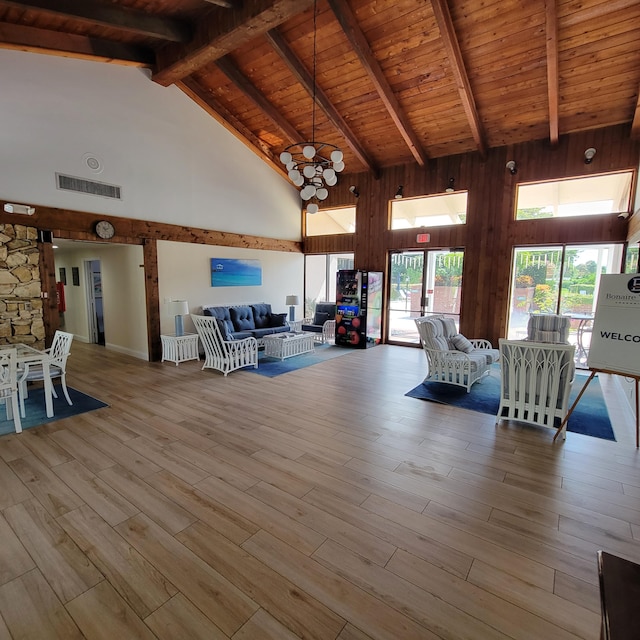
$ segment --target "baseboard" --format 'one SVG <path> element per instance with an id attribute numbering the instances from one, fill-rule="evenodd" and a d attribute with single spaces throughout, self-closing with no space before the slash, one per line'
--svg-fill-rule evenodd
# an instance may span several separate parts
<path id="1" fill-rule="evenodd" d="M 104 348 L 114 351 L 140 359 L 145 361 L 149 361 L 148 352 L 141 352 L 126 348 L 119 345 L 114 344 L 110 343 L 106 343 Z"/>

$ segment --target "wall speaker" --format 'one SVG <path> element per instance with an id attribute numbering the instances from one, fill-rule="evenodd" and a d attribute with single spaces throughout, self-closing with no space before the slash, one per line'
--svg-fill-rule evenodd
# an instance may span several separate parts
<path id="1" fill-rule="evenodd" d="M 48 230 L 43 230 L 39 229 L 38 232 L 38 242 L 45 243 L 52 243 L 53 241 L 53 236 L 52 231 Z"/>

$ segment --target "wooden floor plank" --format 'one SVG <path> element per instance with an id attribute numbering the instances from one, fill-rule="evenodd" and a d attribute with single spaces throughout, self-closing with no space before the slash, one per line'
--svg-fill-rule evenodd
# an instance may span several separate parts
<path id="1" fill-rule="evenodd" d="M 32 570 L 15 579 L 0 586 L 0 612 L 13 638 L 18 638 L 26 640 L 81 640 L 85 638 L 38 570 Z"/>
<path id="2" fill-rule="evenodd" d="M 145 557 L 164 575 L 204 614 L 225 633 L 230 636 L 240 628 L 259 607 L 248 594 L 244 593 L 220 574 L 217 570 L 207 564 L 176 539 L 148 518 L 141 514 L 117 526 L 116 530 L 140 553 Z"/>
<path id="3" fill-rule="evenodd" d="M 614 376 L 598 375 L 617 440 L 613 442 L 568 432 L 566 441 L 553 443 L 551 431 L 512 422 L 495 425 L 495 417 L 404 396 L 425 377 L 425 355 L 418 349 L 381 345 L 272 378 L 241 370 L 226 376 L 201 368 L 202 362 L 150 363 L 95 345 L 74 341 L 67 374 L 68 385 L 106 402 L 108 406 L 0 438 L 0 639 L 159 638 L 163 640 L 292 640 L 297 637 L 330 640 L 485 640 L 595 640 L 599 633 L 600 614 L 596 553 L 600 548 L 640 563 L 640 459 L 635 448 L 635 419 Z"/>
<path id="4" fill-rule="evenodd" d="M 155 636 L 113 588 L 109 583 L 105 581 L 94 587 L 67 604 L 67 609 L 87 640 L 113 640 L 113 638 L 126 638 L 132 640 L 155 640 Z"/>
<path id="5" fill-rule="evenodd" d="M 234 545 L 202 523 L 196 523 L 178 535 L 178 539 L 209 564 L 216 567 L 219 572 L 247 593 L 251 594 L 252 598 L 264 610 L 299 636 L 316 640 L 329 640 L 334 638 L 344 625 L 345 621 L 316 600 L 242 549 Z"/>
<path id="6" fill-rule="evenodd" d="M 140 618 L 146 617 L 170 598 L 178 593 L 177 589 L 149 562 L 129 544 L 97 514 L 88 507 L 83 506 L 60 517 L 58 522 L 75 542 Z"/>
<path id="7" fill-rule="evenodd" d="M 36 500 L 30 500 L 6 509 L 4 515 L 14 531 L 41 571 L 61 602 L 65 603 L 104 580 L 104 577 L 51 516 Z"/>

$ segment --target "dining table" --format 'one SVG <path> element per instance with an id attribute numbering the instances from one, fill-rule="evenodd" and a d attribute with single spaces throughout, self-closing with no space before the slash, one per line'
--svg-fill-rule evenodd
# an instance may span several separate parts
<path id="1" fill-rule="evenodd" d="M 10 344 L 0 345 L 0 349 L 15 348 L 17 352 L 18 380 L 28 372 L 29 367 L 32 365 L 42 366 L 43 371 L 46 417 L 54 417 L 53 402 L 53 390 L 52 381 L 50 375 L 50 365 L 51 357 L 48 352 L 39 350 L 25 343 L 16 343 Z"/>

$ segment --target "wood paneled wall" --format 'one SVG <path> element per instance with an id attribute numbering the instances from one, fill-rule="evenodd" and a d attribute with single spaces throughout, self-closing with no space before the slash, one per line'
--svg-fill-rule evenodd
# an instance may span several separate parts
<path id="1" fill-rule="evenodd" d="M 623 242 L 627 237 L 629 223 L 614 215 L 516 222 L 513 218 L 517 183 L 593 175 L 623 169 L 637 170 L 640 159 L 640 142 L 631 140 L 629 126 L 625 125 L 561 137 L 558 146 L 553 148 L 545 141 L 521 144 L 489 150 L 484 160 L 476 153 L 432 159 L 424 169 L 415 164 L 384 169 L 378 181 L 369 174 L 343 175 L 325 203 L 328 207 L 357 204 L 355 235 L 305 238 L 304 253 L 318 253 L 355 251 L 355 267 L 387 271 L 388 251 L 395 249 L 464 247 L 465 255 L 461 317 L 461 332 L 471 337 L 485 337 L 495 341 L 506 334 L 509 301 L 510 267 L 513 248 L 517 246 L 548 244 Z M 450 178 L 454 178 L 456 189 L 469 191 L 467 225 L 428 228 L 431 238 L 428 245 L 416 245 L 416 229 L 392 231 L 388 229 L 389 205 L 399 185 L 403 185 L 405 198 L 444 192 Z M 584 164 L 584 150 L 595 147 L 597 152 L 592 164 Z M 505 166 L 508 160 L 515 160 L 518 168 L 517 175 L 511 175 Z M 349 190 L 350 185 L 356 185 L 361 196 L 356 200 Z"/>

